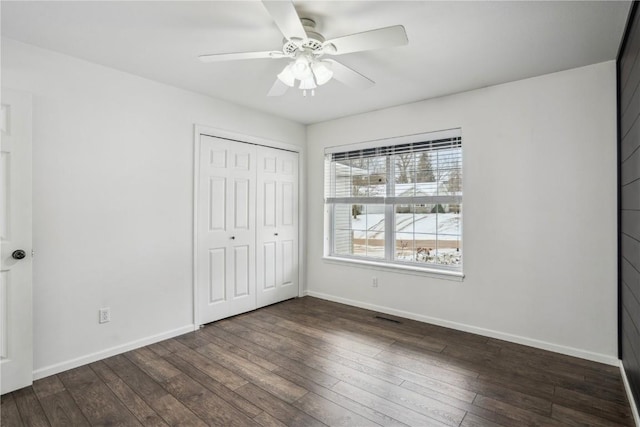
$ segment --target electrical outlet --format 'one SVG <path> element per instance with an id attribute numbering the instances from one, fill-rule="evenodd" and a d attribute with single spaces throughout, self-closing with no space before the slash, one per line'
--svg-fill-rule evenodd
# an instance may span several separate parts
<path id="1" fill-rule="evenodd" d="M 373 277 L 372 280 L 372 287 L 378 287 L 378 279 L 377 277 Z"/>
<path id="2" fill-rule="evenodd" d="M 111 321 L 110 307 L 105 307 L 107 308 L 103 308 L 99 309 L 99 323 L 106 323 Z"/>

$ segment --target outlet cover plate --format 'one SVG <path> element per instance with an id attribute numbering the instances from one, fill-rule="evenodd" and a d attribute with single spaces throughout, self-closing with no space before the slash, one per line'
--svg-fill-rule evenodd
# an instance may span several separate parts
<path id="1" fill-rule="evenodd" d="M 111 318 L 110 309 L 108 306 L 107 308 L 103 308 L 99 309 L 99 323 L 105 323 L 110 322 Z"/>

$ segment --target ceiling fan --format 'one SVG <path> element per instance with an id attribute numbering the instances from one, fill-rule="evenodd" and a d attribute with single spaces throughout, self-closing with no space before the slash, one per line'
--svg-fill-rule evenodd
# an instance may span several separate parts
<path id="1" fill-rule="evenodd" d="M 336 56 L 350 53 L 403 45 L 409 43 L 404 27 L 399 25 L 376 29 L 327 40 L 315 30 L 315 23 L 312 19 L 299 17 L 291 1 L 274 1 L 264 0 L 262 2 L 284 36 L 284 43 L 281 51 L 245 52 L 202 55 L 198 57 L 201 61 L 207 63 L 213 62 L 252 59 L 287 59 L 291 60 L 279 74 L 267 96 L 281 96 L 298 81 L 298 87 L 306 97 L 308 89 L 314 96 L 316 87 L 324 84 L 333 78 L 348 86 L 363 89 L 375 85 L 373 81 L 363 75 L 333 59 L 326 59 L 325 55 Z"/>

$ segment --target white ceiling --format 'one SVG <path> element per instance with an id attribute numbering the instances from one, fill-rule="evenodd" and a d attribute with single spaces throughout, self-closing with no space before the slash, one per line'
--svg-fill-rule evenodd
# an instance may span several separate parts
<path id="1" fill-rule="evenodd" d="M 351 89 L 334 80 L 319 88 L 315 97 L 303 97 L 299 90 L 290 90 L 280 99 L 266 96 L 277 75 L 286 64 L 286 60 L 265 59 L 203 64 L 196 57 L 202 54 L 282 49 L 282 36 L 260 1 L 177 1 L 107 2 L 89 1 L 59 2 L 1 1 L 1 27 L 3 36 L 64 53 L 178 87 L 226 100 L 307 124 L 516 80 L 614 59 L 622 36 L 630 3 L 613 1 L 593 2 L 571 1 L 514 2 L 338 1 L 294 1 L 299 16 L 315 19 L 319 31 L 328 39 L 357 32 L 399 24 L 404 25 L 410 43 L 406 46 L 345 55 L 335 58 L 377 82 L 374 87 L 364 90 Z"/>

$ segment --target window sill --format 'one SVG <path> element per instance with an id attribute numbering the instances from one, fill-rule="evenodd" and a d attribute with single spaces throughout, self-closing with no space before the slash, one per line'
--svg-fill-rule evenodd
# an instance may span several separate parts
<path id="1" fill-rule="evenodd" d="M 324 256 L 323 261 L 334 264 L 349 264 L 357 267 L 385 271 L 389 271 L 402 274 L 406 274 L 424 276 L 453 281 L 462 282 L 464 278 L 464 273 L 456 271 L 450 271 L 407 265 L 396 264 L 357 259 L 345 258 L 328 256 Z"/>

